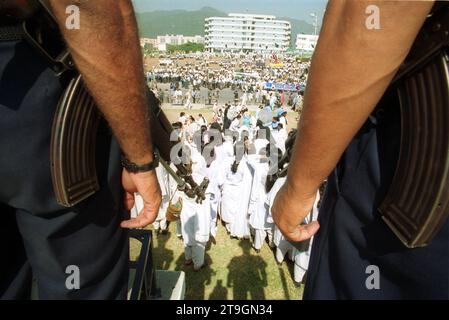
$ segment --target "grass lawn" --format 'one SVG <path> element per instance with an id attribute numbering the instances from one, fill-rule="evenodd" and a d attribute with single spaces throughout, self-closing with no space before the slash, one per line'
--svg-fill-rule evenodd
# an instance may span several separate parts
<path id="1" fill-rule="evenodd" d="M 169 234 L 156 236 L 153 245 L 153 257 L 156 269 L 161 270 L 183 270 L 186 274 L 186 300 L 227 300 L 238 299 L 245 300 L 270 299 L 275 300 L 284 299 L 299 300 L 302 296 L 303 286 L 297 288 L 292 280 L 293 272 L 293 264 L 289 261 L 278 266 L 273 252 L 266 243 L 259 254 L 254 251 L 249 240 L 243 240 L 231 239 L 223 226 L 219 225 L 216 242 L 210 241 L 206 251 L 206 261 L 208 266 L 199 272 L 194 272 L 192 266 L 184 266 L 184 253 L 182 240 L 176 237 L 176 224 L 172 223 L 169 228 Z M 138 243 L 131 241 L 131 255 L 134 256 L 138 250 Z"/>

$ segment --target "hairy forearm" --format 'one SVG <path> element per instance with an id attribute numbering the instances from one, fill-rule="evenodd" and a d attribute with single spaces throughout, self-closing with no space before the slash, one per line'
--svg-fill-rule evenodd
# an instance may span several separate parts
<path id="1" fill-rule="evenodd" d="M 313 60 L 304 103 L 304 111 L 299 126 L 300 134 L 296 142 L 289 170 L 288 184 L 306 197 L 312 196 L 321 183 L 333 169 L 350 141 L 364 123 L 379 101 L 407 54 L 425 18 L 432 6 L 432 2 L 364 1 L 350 1 L 336 0 L 329 3 L 322 32 Z M 381 30 L 369 30 L 365 27 L 366 9 L 369 4 L 375 4 L 380 8 Z"/>
<path id="2" fill-rule="evenodd" d="M 143 67 L 136 22 L 131 0 L 92 0 L 88 1 L 50 0 L 51 7 L 58 20 L 75 62 L 95 100 L 118 140 L 126 156 L 132 161 L 139 163 L 146 163 L 152 160 L 152 151 L 146 97 L 146 91 L 143 73 Z M 80 29 L 71 30 L 65 29 L 66 7 L 73 4 L 77 5 L 80 9 Z"/>

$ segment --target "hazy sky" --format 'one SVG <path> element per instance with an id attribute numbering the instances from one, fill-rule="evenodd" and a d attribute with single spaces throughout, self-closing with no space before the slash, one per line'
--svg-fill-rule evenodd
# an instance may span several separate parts
<path id="1" fill-rule="evenodd" d="M 310 23 L 314 21 L 310 16 L 310 12 L 316 12 L 321 19 L 327 2 L 327 0 L 133 0 L 137 11 L 142 12 L 148 11 L 181 9 L 188 10 L 196 10 L 206 6 L 212 7 L 225 12 L 229 13 L 233 12 L 238 13 L 254 13 L 274 15 L 280 17 L 287 17 L 305 20 Z"/>

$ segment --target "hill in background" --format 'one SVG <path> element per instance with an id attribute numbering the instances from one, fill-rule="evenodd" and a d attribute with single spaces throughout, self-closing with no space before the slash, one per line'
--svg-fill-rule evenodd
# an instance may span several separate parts
<path id="1" fill-rule="evenodd" d="M 225 13 L 209 7 L 205 7 L 200 10 L 194 11 L 179 10 L 167 11 L 157 11 L 141 13 L 136 14 L 139 25 L 141 36 L 144 37 L 154 38 L 159 35 L 164 35 L 168 34 L 189 36 L 200 35 L 204 35 L 204 20 L 209 17 L 214 16 L 227 16 L 227 14 Z"/>
<path id="2" fill-rule="evenodd" d="M 205 7 L 201 9 L 194 11 L 179 10 L 167 11 L 155 11 L 151 12 L 137 13 L 137 18 L 139 25 L 141 37 L 155 38 L 156 36 L 169 34 L 190 36 L 199 35 L 204 35 L 204 20 L 209 17 L 224 17 L 228 14 L 210 7 Z M 300 33 L 313 34 L 314 30 L 313 25 L 305 21 L 288 18 L 279 17 L 277 19 L 290 21 L 292 25 L 292 45 L 296 40 L 296 35 Z"/>

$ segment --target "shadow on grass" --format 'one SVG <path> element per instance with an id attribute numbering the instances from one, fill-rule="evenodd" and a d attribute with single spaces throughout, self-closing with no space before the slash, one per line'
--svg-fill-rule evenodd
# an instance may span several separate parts
<path id="1" fill-rule="evenodd" d="M 284 270 L 280 267 L 278 268 L 282 285 L 284 291 L 285 297 L 286 300 L 290 300 L 290 296 L 289 292 L 286 278 Z"/>
<path id="2" fill-rule="evenodd" d="M 288 253 L 283 263 L 285 263 L 289 272 L 291 279 L 294 279 L 294 269 L 295 263 L 289 255 Z"/>
<path id="3" fill-rule="evenodd" d="M 277 249 L 275 248 L 271 250 L 274 259 L 278 265 L 281 279 L 286 296 L 286 299 L 289 299 L 289 293 L 287 287 L 287 282 L 285 279 L 286 276 L 284 270 L 283 270 L 281 265 L 286 264 L 288 272 L 291 279 L 294 279 L 294 263 L 295 263 L 292 256 L 292 252 L 290 251 L 284 254 L 284 258 L 282 262 L 280 264 L 277 260 Z"/>
<path id="4" fill-rule="evenodd" d="M 227 287 L 233 289 L 233 300 L 265 300 L 265 293 L 264 289 L 267 285 L 267 275 L 266 271 L 267 265 L 263 258 L 251 254 L 251 242 L 243 240 L 239 242 L 239 244 L 243 251 L 243 256 L 233 257 L 228 266 L 229 272 L 227 282 Z"/>
<path id="5" fill-rule="evenodd" d="M 209 254 L 205 253 L 205 260 L 206 266 L 199 271 L 195 272 L 192 265 L 186 266 L 184 265 L 185 259 L 184 254 L 181 254 L 177 260 L 175 270 L 184 271 L 186 275 L 186 292 L 185 294 L 186 300 L 203 300 L 207 299 L 205 295 L 206 287 L 211 284 L 212 277 L 215 273 L 210 267 L 212 260 Z"/>
<path id="6" fill-rule="evenodd" d="M 227 288 L 223 286 L 223 280 L 219 279 L 221 280 L 217 280 L 217 283 L 214 289 L 210 295 L 209 298 L 211 300 L 227 300 L 228 296 L 228 290 Z"/>
<path id="7" fill-rule="evenodd" d="M 154 260 L 156 264 L 156 269 L 163 270 L 169 270 L 170 266 L 174 259 L 174 254 L 173 250 L 170 250 L 166 248 L 167 242 L 169 241 L 170 237 L 170 233 L 166 233 L 168 234 L 161 234 L 157 235 L 157 239 L 156 246 L 154 246 L 153 251 L 153 256 L 155 256 L 158 258 Z M 153 235 L 156 235 L 156 232 L 153 232 Z"/>

